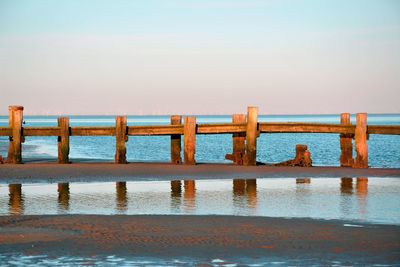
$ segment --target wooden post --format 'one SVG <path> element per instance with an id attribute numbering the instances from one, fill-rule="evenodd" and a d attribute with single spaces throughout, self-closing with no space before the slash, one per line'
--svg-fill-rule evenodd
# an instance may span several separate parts
<path id="1" fill-rule="evenodd" d="M 225 157 L 226 159 L 233 160 L 233 163 L 237 165 L 243 165 L 243 160 L 245 153 L 246 148 L 245 147 L 245 133 L 235 133 L 232 135 L 233 141 L 233 150 L 232 154 L 227 154 Z M 243 114 L 235 114 L 233 115 L 232 116 L 232 122 L 235 123 L 246 123 L 246 116 Z"/>
<path id="2" fill-rule="evenodd" d="M 248 107 L 247 119 L 246 138 L 246 154 L 244 164 L 247 165 L 256 165 L 256 151 L 258 132 L 258 122 L 257 124 L 258 116 L 258 107 Z"/>
<path id="3" fill-rule="evenodd" d="M 340 160 L 340 166 L 343 167 L 351 167 L 353 164 L 353 154 L 352 156 L 353 151 L 353 147 L 352 143 L 353 135 L 349 134 L 340 134 L 340 147 L 341 151 Z M 350 117 L 350 113 L 342 113 L 341 116 L 341 125 L 351 125 Z"/>
<path id="4" fill-rule="evenodd" d="M 182 163 L 181 154 L 181 135 L 171 135 L 171 162 L 174 164 L 180 164 Z M 181 125 L 181 116 L 177 115 L 173 115 L 175 116 L 171 116 L 171 125 Z"/>
<path id="5" fill-rule="evenodd" d="M 126 163 L 126 142 L 128 141 L 127 130 L 127 120 L 126 116 L 117 116 L 116 119 L 116 133 L 115 131 L 116 137 L 116 146 L 115 163 Z"/>
<path id="6" fill-rule="evenodd" d="M 12 136 L 9 137 L 9 147 L 7 161 L 9 163 L 17 164 L 22 163 L 22 146 L 23 138 L 22 133 L 23 111 L 24 107 L 20 106 L 9 106 L 9 127 L 12 128 Z"/>
<path id="7" fill-rule="evenodd" d="M 184 164 L 192 165 L 196 165 L 195 157 L 196 135 L 196 118 L 194 117 L 185 117 L 184 120 Z"/>
<path id="8" fill-rule="evenodd" d="M 58 163 L 63 163 L 61 164 L 69 163 L 69 153 L 70 149 L 69 144 L 69 138 L 70 134 L 69 125 L 69 118 L 65 117 L 62 117 L 58 118 L 58 126 L 60 129 L 60 134 L 58 137 Z"/>
<path id="9" fill-rule="evenodd" d="M 358 113 L 356 116 L 355 140 L 356 152 L 356 157 L 354 165 L 353 164 L 354 168 L 368 168 L 368 157 L 367 136 L 367 114 L 365 113 Z"/>

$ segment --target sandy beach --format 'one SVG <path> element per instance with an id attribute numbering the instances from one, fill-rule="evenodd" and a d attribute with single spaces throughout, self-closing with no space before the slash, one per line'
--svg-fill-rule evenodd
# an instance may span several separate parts
<path id="1" fill-rule="evenodd" d="M 336 261 L 343 263 L 374 264 L 391 264 L 400 262 L 400 226 L 378 225 L 333 220 L 329 221 L 319 220 L 229 216 L 164 216 L 116 215 L 112 216 L 90 215 L 56 215 L 52 216 L 0 216 L 0 250 L 4 253 L 20 253 L 26 255 L 47 255 L 51 257 L 66 256 L 115 255 L 129 257 L 148 257 L 161 259 L 174 258 L 188 258 L 207 261 L 221 258 L 237 262 L 242 260 L 251 259 L 261 262 L 277 258 L 283 260 L 305 260 L 312 259 L 321 264 Z"/>
<path id="2" fill-rule="evenodd" d="M 307 177 L 311 178 L 338 177 L 400 177 L 400 169 L 392 168 L 377 168 L 359 169 L 335 167 L 281 167 L 264 165 L 258 166 L 238 166 L 226 164 L 177 165 L 166 163 L 133 163 L 125 164 L 103 163 L 77 163 L 67 164 L 45 163 L 27 163 L 25 164 L 0 164 L 0 178 L 2 183 L 26 183 L 49 182 L 74 182 L 89 181 L 97 182 L 114 181 L 121 178 L 126 181 L 174 180 L 179 179 L 194 179 L 199 180 L 203 179 L 266 178 L 298 178 Z"/>

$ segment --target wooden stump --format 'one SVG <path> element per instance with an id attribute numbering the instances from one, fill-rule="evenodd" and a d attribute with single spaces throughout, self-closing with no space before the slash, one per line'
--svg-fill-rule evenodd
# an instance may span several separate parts
<path id="1" fill-rule="evenodd" d="M 70 149 L 69 142 L 70 131 L 69 126 L 69 118 L 65 117 L 61 117 L 59 118 L 58 119 L 58 126 L 60 129 L 60 134 L 58 137 L 58 163 L 65 164 L 65 163 L 69 163 L 69 153 Z"/>
<path id="2" fill-rule="evenodd" d="M 196 118 L 194 117 L 185 117 L 184 120 L 184 164 L 190 165 L 194 165 L 196 164 L 195 157 L 196 135 Z"/>
<path id="3" fill-rule="evenodd" d="M 180 164 L 182 163 L 181 154 L 181 135 L 177 134 L 179 135 L 171 135 L 171 163 L 176 164 Z M 176 116 L 171 116 L 171 125 L 181 125 L 181 116 L 175 115 Z"/>
<path id="4" fill-rule="evenodd" d="M 244 165 L 252 166 L 250 165 L 256 165 L 256 151 L 258 132 L 258 107 L 248 107 L 247 119 L 246 136 L 246 153 L 244 163 Z"/>
<path id="5" fill-rule="evenodd" d="M 234 164 L 239 165 L 243 165 L 243 161 L 246 149 L 245 144 L 246 133 L 234 133 L 232 136 L 233 146 L 233 150 L 232 154 L 228 154 L 224 157 L 229 160 L 232 160 Z M 232 115 L 232 123 L 246 123 L 246 116 L 243 114 L 236 114 Z"/>
<path id="6" fill-rule="evenodd" d="M 353 135 L 351 134 L 340 134 L 340 147 L 341 151 L 340 160 L 340 166 L 343 167 L 351 167 L 353 164 L 353 147 L 352 143 Z M 344 125 L 351 125 L 350 117 L 350 113 L 342 113 L 341 116 L 341 124 Z"/>
<path id="7" fill-rule="evenodd" d="M 353 167 L 356 168 L 368 168 L 368 157 L 367 136 L 367 114 L 365 113 L 358 113 L 356 116 L 355 140 L 356 152 L 356 158 Z"/>
<path id="8" fill-rule="evenodd" d="M 121 164 L 126 163 L 126 143 L 128 139 L 127 132 L 127 120 L 126 116 L 117 116 L 116 119 L 116 146 L 115 163 L 119 163 Z"/>
<path id="9" fill-rule="evenodd" d="M 23 111 L 24 108 L 21 106 L 9 106 L 9 127 L 12 128 L 12 135 L 9 139 L 9 146 L 7 159 L 7 163 L 18 164 L 22 163 L 22 146 L 23 138 L 22 133 Z"/>

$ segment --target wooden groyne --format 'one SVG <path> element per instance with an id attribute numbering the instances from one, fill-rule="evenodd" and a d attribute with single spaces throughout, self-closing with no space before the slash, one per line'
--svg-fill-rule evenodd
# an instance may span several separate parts
<path id="1" fill-rule="evenodd" d="M 232 134 L 232 154 L 227 154 L 226 158 L 232 160 L 235 165 L 257 165 L 257 138 L 262 134 L 285 133 L 321 133 L 338 134 L 340 139 L 340 165 L 344 167 L 363 168 L 368 168 L 368 138 L 370 134 L 400 135 L 400 126 L 376 125 L 367 125 L 367 113 L 360 113 L 356 114 L 356 125 L 351 124 L 349 112 L 341 114 L 341 124 L 305 123 L 280 122 L 278 123 L 258 122 L 258 107 L 248 107 L 247 114 L 233 114 L 231 123 L 205 124 L 197 124 L 195 116 L 184 116 L 182 125 L 182 116 L 171 116 L 171 125 L 127 126 L 127 116 L 116 116 L 116 125 L 109 127 L 86 127 L 82 126 L 74 127 L 69 126 L 69 117 L 58 117 L 58 127 L 23 127 L 23 106 L 9 106 L 9 127 L 0 127 L 0 136 L 9 136 L 9 145 L 7 163 L 17 164 L 22 163 L 22 144 L 27 136 L 53 136 L 58 137 L 58 163 L 70 163 L 69 157 L 70 145 L 69 140 L 70 136 L 115 136 L 116 140 L 115 163 L 126 164 L 126 146 L 129 136 L 155 136 L 166 135 L 171 137 L 171 162 L 175 164 L 196 164 L 195 154 L 196 150 L 196 136 L 200 134 Z M 183 135 L 183 163 L 181 155 L 181 141 Z M 353 160 L 353 139 L 354 140 L 356 156 Z"/>

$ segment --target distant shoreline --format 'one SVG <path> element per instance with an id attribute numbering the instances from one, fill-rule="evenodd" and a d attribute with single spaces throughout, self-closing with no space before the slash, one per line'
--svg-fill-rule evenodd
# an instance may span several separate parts
<path id="1" fill-rule="evenodd" d="M 258 166 L 240 166 L 228 164 L 175 165 L 170 163 L 138 163 L 118 164 L 108 163 L 76 163 L 68 164 L 46 163 L 4 164 L 0 164 L 0 183 L 22 183 L 85 182 L 106 182 L 119 180 L 128 181 L 166 181 L 180 179 L 193 179 L 197 180 L 206 179 L 229 179 L 274 178 L 305 178 L 364 177 L 400 177 L 400 168 L 374 168 L 360 169 L 337 167 L 281 167 L 264 165 Z"/>

